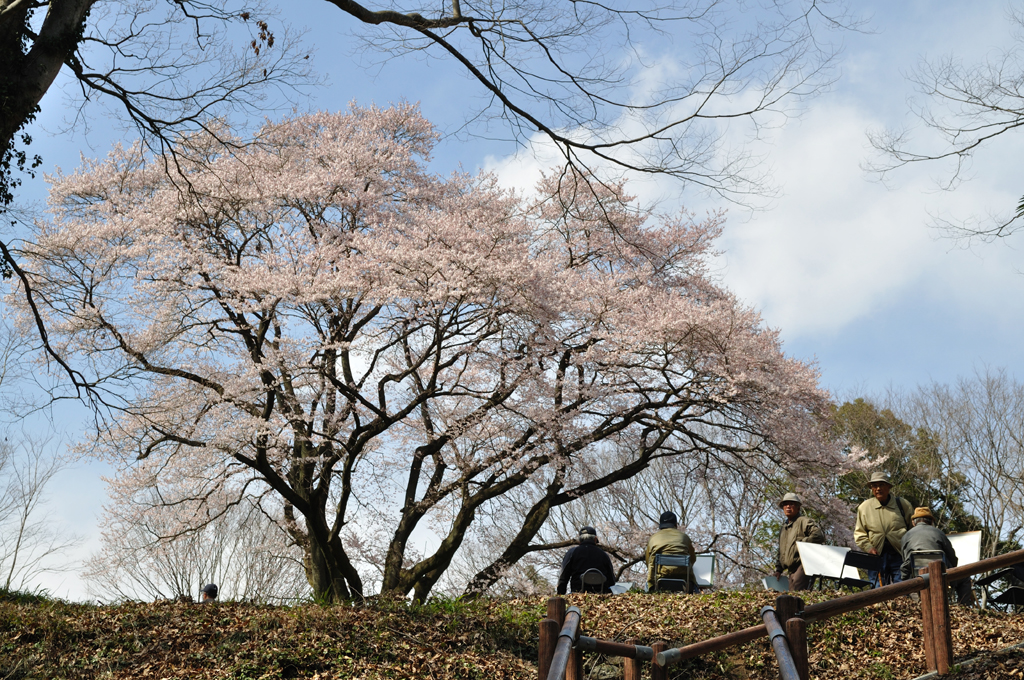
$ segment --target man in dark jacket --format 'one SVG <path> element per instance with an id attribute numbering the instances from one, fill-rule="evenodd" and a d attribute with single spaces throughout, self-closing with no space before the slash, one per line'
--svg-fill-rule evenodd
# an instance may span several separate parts
<path id="1" fill-rule="evenodd" d="M 571 588 L 571 592 L 611 593 L 610 587 L 616 582 L 610 558 L 598 545 L 596 528 L 585 526 L 580 529 L 578 546 L 571 548 L 564 556 L 557 585 L 557 593 L 561 595 L 566 594 L 567 585 Z M 604 582 L 600 585 L 583 584 L 582 575 L 590 569 L 597 569 L 604 577 Z"/>
<path id="2" fill-rule="evenodd" d="M 901 540 L 901 551 L 904 559 L 901 568 L 901 576 L 905 580 L 913 577 L 911 553 L 915 551 L 941 551 L 944 556 L 943 560 L 947 569 L 958 566 L 958 558 L 952 545 L 944 533 L 934 525 L 935 518 L 928 508 L 919 507 L 914 510 L 911 520 L 913 527 L 904 534 Z M 958 604 L 969 606 L 974 605 L 974 600 L 970 578 L 965 578 L 949 584 L 958 594 Z"/>
<path id="3" fill-rule="evenodd" d="M 803 542 L 824 544 L 824 534 L 814 521 L 801 513 L 802 501 L 796 493 L 786 493 L 780 503 L 785 519 L 780 531 L 779 547 L 777 555 L 775 577 L 779 578 L 783 572 L 789 571 L 789 591 L 801 591 L 807 589 L 809 580 L 805 574 L 796 543 Z"/>

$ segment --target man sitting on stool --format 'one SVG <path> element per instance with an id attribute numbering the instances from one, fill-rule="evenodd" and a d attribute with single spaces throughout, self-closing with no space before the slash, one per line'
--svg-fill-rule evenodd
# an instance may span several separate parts
<path id="1" fill-rule="evenodd" d="M 934 525 L 935 518 L 928 508 L 918 506 L 912 516 L 913 527 L 902 537 L 901 546 L 904 560 L 901 566 L 901 576 L 905 580 L 918 575 L 912 573 L 912 565 L 911 552 L 916 551 L 941 551 L 944 555 L 944 562 L 947 569 L 958 566 L 958 559 L 954 549 L 945 534 Z M 970 579 L 965 578 L 949 584 L 957 593 L 959 605 L 971 606 L 975 603 Z"/>
<path id="2" fill-rule="evenodd" d="M 598 539 L 595 527 L 585 526 L 580 529 L 579 538 L 579 545 L 570 549 L 563 558 L 560 575 L 557 585 L 557 594 L 562 595 L 566 594 L 567 585 L 571 587 L 571 592 L 611 593 L 610 588 L 616 581 L 610 558 L 598 545 Z M 591 569 L 596 569 L 604 575 L 604 583 L 599 586 L 582 583 L 582 574 Z"/>
<path id="3" fill-rule="evenodd" d="M 682 578 L 688 572 L 689 580 L 687 591 L 692 593 L 696 588 L 696 583 L 693 571 L 696 555 L 691 540 L 685 533 L 678 529 L 678 521 L 676 516 L 673 512 L 667 511 L 660 516 L 659 531 L 650 537 L 646 550 L 646 561 L 648 568 L 648 590 L 654 590 L 655 584 L 654 557 L 659 554 L 683 556 L 688 554 L 690 567 L 659 566 L 658 578 Z"/>

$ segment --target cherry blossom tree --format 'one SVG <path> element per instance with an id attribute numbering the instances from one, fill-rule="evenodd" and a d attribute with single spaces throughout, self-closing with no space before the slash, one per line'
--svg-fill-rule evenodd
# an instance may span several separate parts
<path id="1" fill-rule="evenodd" d="M 747 144 L 728 144 L 725 136 L 754 140 L 765 126 L 781 125 L 806 100 L 831 83 L 839 42 L 831 35 L 858 26 L 841 0 L 774 0 L 770 2 L 687 0 L 618 6 L 596 3 L 496 3 L 461 0 L 428 6 L 415 2 L 375 4 L 327 0 L 337 11 L 338 29 L 349 29 L 386 60 L 412 55 L 449 61 L 469 79 L 462 130 L 527 145 L 537 134 L 577 172 L 602 167 L 665 175 L 739 202 L 772 193 L 768 174 Z M 106 4 L 95 0 L 0 0 L 0 175 L 0 275 L 17 278 L 30 310 L 35 305 L 29 275 L 15 254 L 20 233 L 6 229 L 26 219 L 14 196 L 24 174 L 33 175 L 43 159 L 33 154 L 27 126 L 36 118 L 45 96 L 63 76 L 70 129 L 82 130 L 90 120 L 86 105 L 100 105 L 106 119 L 122 123 L 157 153 L 174 155 L 188 148 L 179 137 L 201 130 L 213 135 L 219 119 L 291 106 L 287 90 L 310 83 L 310 51 L 297 49 L 278 13 L 294 18 L 296 2 L 280 6 L 259 0 L 133 0 Z M 94 404 L 90 381 L 51 345 L 41 314 L 33 329 L 39 343 L 78 388 L 77 394 Z"/>
<path id="2" fill-rule="evenodd" d="M 279 523 L 300 549 L 315 597 L 328 600 L 363 596 L 365 567 L 351 545 L 369 537 L 381 541 L 379 589 L 426 598 L 475 528 L 485 530 L 514 503 L 521 520 L 501 538 L 501 551 L 470 578 L 467 589 L 482 591 L 527 553 L 553 509 L 637 475 L 662 458 L 718 458 L 794 472 L 838 465 L 834 449 L 822 437 L 827 401 L 812 367 L 784 356 L 778 335 L 708 274 L 722 217 L 658 216 L 637 206 L 620 185 L 592 183 L 569 171 L 544 177 L 531 197 L 502 191 L 488 175 L 436 177 L 424 167 L 437 134 L 412 106 L 307 115 L 265 124 L 252 145 L 223 146 L 228 130 L 192 135 L 174 167 L 134 146 L 114 148 L 109 157 L 52 179 L 51 214 L 21 251 L 52 343 L 76 362 L 107 409 L 87 448 L 118 466 L 114 495 L 131 501 L 140 515 L 164 506 L 189 507 L 176 531 L 189 531 L 243 497 L 273 497 L 280 507 Z M 613 449 L 623 456 L 614 469 L 597 464 Z"/>

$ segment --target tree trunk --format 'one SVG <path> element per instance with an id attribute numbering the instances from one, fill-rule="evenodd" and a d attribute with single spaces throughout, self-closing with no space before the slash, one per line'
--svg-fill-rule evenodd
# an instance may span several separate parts
<path id="1" fill-rule="evenodd" d="M 304 564 L 308 581 L 312 589 L 315 600 L 323 604 L 330 604 L 350 600 L 362 600 L 363 596 L 361 579 L 345 553 L 340 538 L 336 536 L 328 538 L 329 532 L 310 530 L 304 558 Z"/>

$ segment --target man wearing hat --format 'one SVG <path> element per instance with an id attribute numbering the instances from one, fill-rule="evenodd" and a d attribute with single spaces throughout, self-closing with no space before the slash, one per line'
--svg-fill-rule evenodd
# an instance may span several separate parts
<path id="1" fill-rule="evenodd" d="M 913 526 L 903 537 L 901 541 L 902 554 L 904 558 L 901 567 L 901 575 L 904 580 L 913 577 L 911 555 L 912 551 L 941 551 L 944 555 L 944 562 L 947 569 L 958 566 L 958 559 L 954 549 L 947 537 L 941 530 L 934 526 L 935 518 L 929 508 L 919 506 L 914 512 L 911 519 Z M 949 584 L 957 592 L 959 604 L 969 606 L 975 604 L 969 577 Z"/>
<path id="2" fill-rule="evenodd" d="M 807 590 L 808 581 L 800 560 L 800 555 L 796 545 L 797 541 L 824 544 L 824 534 L 814 521 L 801 513 L 802 501 L 796 493 L 786 493 L 779 504 L 785 517 L 780 533 L 776 565 L 775 577 L 779 578 L 783 572 L 789 571 L 789 591 Z"/>
<path id="3" fill-rule="evenodd" d="M 590 592 L 611 593 L 610 588 L 616 581 L 610 558 L 598 545 L 598 539 L 596 529 L 590 526 L 585 526 L 580 529 L 579 536 L 579 545 L 570 549 L 564 556 L 557 585 L 557 594 L 562 595 L 566 594 L 567 585 L 571 588 L 571 592 Z M 605 579 L 601 586 L 594 586 L 582 583 L 582 574 L 591 569 L 596 569 L 604 575 Z"/>
<path id="4" fill-rule="evenodd" d="M 653 589 L 655 580 L 654 559 L 656 554 L 679 555 L 688 555 L 690 559 L 690 570 L 684 567 L 664 566 L 659 567 L 658 578 L 682 578 L 689 572 L 689 592 L 693 592 L 697 588 L 692 568 L 696 560 L 696 555 L 691 541 L 687 534 L 678 529 L 678 518 L 672 511 L 667 511 L 661 514 L 659 521 L 659 530 L 650 537 L 646 550 L 646 562 L 648 569 L 648 586 L 649 590 Z"/>
<path id="5" fill-rule="evenodd" d="M 870 476 L 869 485 L 873 497 L 862 502 L 858 507 L 854 535 L 855 543 L 865 552 L 882 557 L 881 571 L 869 571 L 869 578 L 876 586 L 887 585 L 901 580 L 900 569 L 903 559 L 901 541 L 904 535 L 911 527 L 910 517 L 914 509 L 909 501 L 891 494 L 891 482 L 884 472 L 875 472 Z"/>

